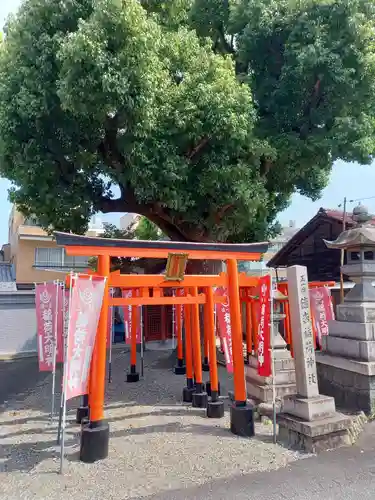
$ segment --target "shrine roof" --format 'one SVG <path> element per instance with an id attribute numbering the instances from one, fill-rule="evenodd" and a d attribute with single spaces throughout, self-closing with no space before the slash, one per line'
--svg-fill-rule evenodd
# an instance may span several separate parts
<path id="1" fill-rule="evenodd" d="M 70 233 L 56 232 L 54 234 L 58 245 L 67 247 L 68 254 L 81 255 L 97 255 L 105 253 L 115 256 L 118 256 L 116 248 L 124 252 L 123 257 L 130 256 L 135 256 L 152 257 L 157 258 L 163 256 L 167 257 L 169 253 L 178 252 L 189 253 L 189 258 L 204 259 L 218 259 L 235 258 L 245 260 L 248 258 L 254 261 L 254 256 L 260 256 L 268 250 L 269 242 L 234 244 L 209 242 L 205 243 L 185 242 L 163 241 L 150 241 L 117 239 L 83 236 Z M 69 247 L 75 247 L 73 252 L 72 248 L 69 252 Z"/>
<path id="2" fill-rule="evenodd" d="M 343 223 L 344 212 L 339 210 L 326 208 L 321 207 L 315 216 L 311 219 L 285 243 L 285 244 L 268 262 L 266 266 L 276 268 L 280 266 L 285 266 L 288 259 L 288 255 L 298 246 L 302 244 L 304 240 L 318 228 L 323 222 L 336 223 Z M 353 215 L 352 213 L 347 212 L 345 217 L 346 221 L 346 227 L 349 229 L 354 226 Z M 375 218 L 368 222 L 369 225 L 375 225 Z"/>

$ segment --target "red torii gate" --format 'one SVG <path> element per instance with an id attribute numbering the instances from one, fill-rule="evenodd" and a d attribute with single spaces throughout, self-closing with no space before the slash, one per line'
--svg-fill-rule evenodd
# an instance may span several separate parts
<path id="1" fill-rule="evenodd" d="M 220 276 L 187 275 L 180 281 L 163 280 L 163 276 L 157 275 L 158 287 L 165 286 L 176 288 L 191 288 L 191 295 L 170 297 L 150 297 L 148 289 L 156 285 L 154 275 L 124 275 L 110 273 L 110 258 L 115 256 L 130 257 L 167 258 L 171 255 L 179 255 L 198 260 L 225 260 L 227 265 L 227 284 L 231 318 L 232 348 L 234 371 L 234 402 L 231 408 L 231 431 L 235 434 L 245 436 L 253 435 L 253 408 L 247 404 L 246 386 L 245 382 L 240 301 L 240 288 L 237 261 L 259 260 L 269 247 L 267 242 L 248 244 L 198 243 L 182 242 L 122 240 L 81 236 L 67 233 L 55 232 L 56 241 L 58 245 L 64 246 L 68 255 L 77 256 L 94 256 L 98 258 L 97 274 L 107 278 L 91 367 L 89 395 L 90 421 L 81 427 L 81 444 L 80 457 L 82 461 L 91 462 L 108 457 L 109 427 L 104 418 L 104 405 L 106 358 L 106 341 L 109 305 L 183 304 L 191 306 L 191 337 L 195 356 L 194 364 L 196 383 L 196 391 L 198 395 L 202 385 L 202 369 L 199 326 L 199 304 L 205 304 L 207 314 L 205 323 L 213 328 L 214 322 L 214 307 L 213 287 L 220 283 Z M 109 286 L 132 287 L 132 285 L 141 290 L 140 297 L 126 298 L 109 298 Z M 204 288 L 205 294 L 198 294 L 198 288 Z"/>

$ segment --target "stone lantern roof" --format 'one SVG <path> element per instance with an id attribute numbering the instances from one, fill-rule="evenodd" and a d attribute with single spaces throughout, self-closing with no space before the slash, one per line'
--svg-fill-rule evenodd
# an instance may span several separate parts
<path id="1" fill-rule="evenodd" d="M 375 227 L 372 222 L 372 215 L 369 215 L 367 207 L 360 204 L 353 209 L 353 219 L 356 223 L 355 227 L 341 233 L 336 240 L 332 241 L 323 240 L 327 247 L 333 249 L 343 249 L 359 247 L 375 247 Z"/>
<path id="2" fill-rule="evenodd" d="M 342 273 L 348 276 L 355 284 L 354 288 L 345 296 L 344 304 L 351 302 L 360 303 L 375 303 L 375 290 L 372 284 L 375 278 L 375 226 L 370 223 L 373 217 L 369 215 L 367 208 L 360 204 L 353 211 L 353 216 L 356 226 L 351 229 L 342 232 L 335 241 L 324 241 L 328 248 L 344 250 L 347 250 L 347 263 L 341 267 Z"/>

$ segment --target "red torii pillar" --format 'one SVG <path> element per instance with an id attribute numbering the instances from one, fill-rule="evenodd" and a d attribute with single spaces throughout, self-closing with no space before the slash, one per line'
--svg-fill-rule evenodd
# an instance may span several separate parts
<path id="1" fill-rule="evenodd" d="M 247 403 L 247 395 L 245 379 L 242 331 L 238 271 L 236 259 L 227 259 L 228 288 L 228 292 L 231 320 L 232 346 L 232 350 L 234 373 L 234 401 L 230 408 L 231 416 L 231 422 L 230 424 L 232 433 L 237 435 L 250 437 L 254 435 L 254 410 L 253 406 Z"/>

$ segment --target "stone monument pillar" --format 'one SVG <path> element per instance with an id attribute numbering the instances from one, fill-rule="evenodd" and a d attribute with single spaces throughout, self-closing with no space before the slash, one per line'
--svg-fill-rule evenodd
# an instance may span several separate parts
<path id="1" fill-rule="evenodd" d="M 305 266 L 293 266 L 287 269 L 289 302 L 295 366 L 297 391 L 296 395 L 286 396 L 283 401 L 282 413 L 278 417 L 280 439 L 287 441 L 289 445 L 297 446 L 309 452 L 316 452 L 341 446 L 351 443 L 348 431 L 351 422 L 350 418 L 336 412 L 334 397 L 324 396 L 319 393 L 313 336 L 309 300 L 307 272 Z"/>
<path id="2" fill-rule="evenodd" d="M 372 219 L 365 206 L 360 205 L 353 210 L 353 219 L 357 222 L 357 226 L 344 232 L 333 242 L 324 241 L 329 248 L 347 251 L 347 264 L 342 267 L 343 273 L 348 276 L 356 284 L 345 297 L 343 304 L 338 305 L 336 315 L 337 320 L 329 322 L 329 335 L 323 338 L 323 351 L 317 355 L 317 367 L 319 384 L 324 392 L 333 396 L 340 407 L 352 410 L 361 410 L 368 414 L 372 414 L 375 409 L 375 290 L 373 284 L 375 280 L 375 225 L 368 222 Z"/>
<path id="3" fill-rule="evenodd" d="M 275 370 L 275 379 L 276 399 L 281 400 L 286 395 L 296 393 L 294 362 L 290 352 L 287 350 L 286 343 L 279 331 L 279 323 L 285 316 L 279 312 L 276 306 L 273 313 L 273 350 Z M 271 405 L 269 409 L 272 409 L 272 376 L 266 377 L 258 375 L 258 364 L 256 354 L 249 357 L 249 363 L 245 368 L 247 391 L 249 397 L 259 403 L 264 403 Z M 287 298 L 278 290 L 273 290 L 273 302 L 279 307 L 279 302 Z M 266 409 L 265 405 L 260 405 L 259 410 Z"/>

